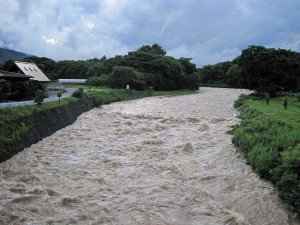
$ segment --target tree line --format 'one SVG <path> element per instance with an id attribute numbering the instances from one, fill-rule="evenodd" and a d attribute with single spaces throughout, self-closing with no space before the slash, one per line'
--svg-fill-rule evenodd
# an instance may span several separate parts
<path id="1" fill-rule="evenodd" d="M 133 89 L 142 90 L 150 87 L 155 90 L 198 89 L 199 85 L 228 87 L 239 88 L 245 88 L 272 95 L 279 91 L 299 91 L 300 87 L 300 54 L 290 50 L 269 48 L 253 45 L 241 51 L 241 55 L 230 61 L 222 62 L 212 65 L 206 65 L 201 68 L 197 68 L 190 58 L 186 58 L 182 57 L 178 59 L 166 55 L 166 51 L 159 44 L 144 45 L 136 50 L 129 52 L 125 55 L 117 55 L 111 58 L 106 57 L 83 60 L 64 60 L 56 62 L 51 59 L 43 57 L 28 57 L 22 61 L 34 62 L 51 80 L 66 79 L 70 78 L 75 79 L 87 79 L 88 84 L 95 86 L 105 85 L 110 87 L 123 88 L 129 84 Z M 7 70 L 13 61 L 6 61 L 0 69 Z"/>
<path id="2" fill-rule="evenodd" d="M 199 78 L 201 83 L 208 85 L 217 85 L 238 88 L 245 88 L 258 91 L 260 93 L 269 94 L 267 95 L 274 96 L 279 91 L 284 91 L 295 92 L 300 90 L 300 53 L 289 50 L 281 49 L 267 48 L 263 46 L 258 46 L 252 45 L 242 51 L 241 55 L 230 61 L 223 62 L 212 65 L 207 65 L 202 68 L 198 69 Z"/>
<path id="3" fill-rule="evenodd" d="M 183 58 L 177 59 L 166 55 L 166 51 L 162 47 L 157 44 L 145 45 L 134 51 L 129 52 L 125 56 L 120 55 L 110 58 L 103 57 L 99 59 L 95 58 L 94 59 L 74 61 L 75 60 L 66 60 L 55 62 L 54 60 L 43 57 L 28 57 L 22 61 L 34 62 L 51 80 L 66 79 L 70 78 L 75 79 L 86 79 L 90 85 L 95 85 L 99 86 L 103 85 L 116 88 L 123 88 L 129 85 L 134 89 L 139 90 L 144 90 L 148 87 L 152 87 L 155 90 L 195 89 L 198 89 L 198 83 L 197 77 L 193 75 L 197 70 L 196 65 L 192 63 L 190 58 Z M 9 68 L 12 62 L 7 61 L 1 68 L 5 70 Z"/>

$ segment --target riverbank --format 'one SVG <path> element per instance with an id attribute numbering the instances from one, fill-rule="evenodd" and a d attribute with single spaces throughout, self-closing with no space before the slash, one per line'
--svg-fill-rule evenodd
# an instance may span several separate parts
<path id="1" fill-rule="evenodd" d="M 194 93 L 188 90 L 172 91 L 168 92 L 140 91 L 120 89 L 108 89 L 106 88 L 89 90 L 87 86 L 83 86 L 87 88 L 86 91 L 82 94 L 82 98 L 78 98 L 67 96 L 59 101 L 57 97 L 45 102 L 40 106 L 30 104 L 10 107 L 0 108 L 0 163 L 6 160 L 18 152 L 52 134 L 58 130 L 71 124 L 76 120 L 78 116 L 94 107 L 118 101 L 134 99 L 146 97 L 154 95 L 179 95 L 181 94 Z"/>
<path id="2" fill-rule="evenodd" d="M 60 129 L 72 124 L 76 120 L 78 116 L 96 106 L 116 101 L 138 98 L 147 96 L 149 94 L 145 92 L 128 91 L 124 90 L 111 90 L 104 90 L 90 93 L 83 98 L 79 98 L 71 97 L 65 98 L 60 101 L 44 102 L 41 106 L 31 105 L 12 107 L 0 108 L 0 125 L 1 123 L 0 132 L 0 162 L 4 161 L 21 151 L 26 147 L 28 147 L 33 144 L 52 134 Z"/>
<path id="3" fill-rule="evenodd" d="M 286 96 L 269 99 L 268 105 L 264 97 L 256 95 L 241 96 L 236 103 L 236 107 L 240 112 L 241 124 L 237 126 L 233 129 L 234 141 L 235 146 L 241 151 L 247 162 L 261 178 L 271 181 L 279 192 L 279 196 L 300 216 L 300 102 L 296 97 L 292 96 L 286 97 Z M 286 108 L 284 105 L 285 99 L 287 102 Z"/>
<path id="4" fill-rule="evenodd" d="M 242 160 L 231 142 L 232 137 L 227 133 L 233 125 L 239 122 L 232 104 L 241 93 L 249 93 L 243 90 L 202 88 L 197 94 L 172 97 L 153 97 L 115 103 L 92 109 L 78 117 L 76 122 L 26 149 L 0 165 L 0 191 L 0 217 L 4 223 L 29 224 L 68 224 L 72 223 L 85 224 L 188 224 L 259 224 L 286 225 L 297 224 L 278 198 L 271 184 L 260 179 Z"/>

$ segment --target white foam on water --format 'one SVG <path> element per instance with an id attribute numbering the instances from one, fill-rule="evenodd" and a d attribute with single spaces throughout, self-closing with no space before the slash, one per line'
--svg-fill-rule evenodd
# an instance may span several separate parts
<path id="1" fill-rule="evenodd" d="M 40 142 L 26 149 L 0 165 L 0 224 L 170 224 L 174 225 L 203 224 L 271 224 L 275 225 L 296 224 L 280 202 L 273 187 L 268 183 L 258 178 L 241 159 L 232 145 L 230 136 L 226 133 L 230 126 L 238 122 L 237 113 L 231 105 L 240 94 L 249 92 L 244 90 L 202 88 L 197 94 L 173 97 L 155 97 L 116 103 L 94 109 L 81 115 L 74 124 L 59 131 Z"/>

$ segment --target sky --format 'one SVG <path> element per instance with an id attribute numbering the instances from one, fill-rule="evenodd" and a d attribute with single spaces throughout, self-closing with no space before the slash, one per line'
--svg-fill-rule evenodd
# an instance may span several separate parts
<path id="1" fill-rule="evenodd" d="M 183 57 L 192 58 L 192 62 L 199 67 L 210 64 L 231 60 L 240 55 L 241 51 L 251 45 L 262 45 L 269 48 L 282 48 L 300 52 L 300 0 L 0 0 L 1 15 L 0 20 L 0 47 L 5 47 L 41 57 L 47 57 L 57 61 L 62 60 L 84 60 L 93 58 L 110 57 L 117 55 L 124 55 L 145 45 L 159 44 L 171 56 L 178 58 Z"/>

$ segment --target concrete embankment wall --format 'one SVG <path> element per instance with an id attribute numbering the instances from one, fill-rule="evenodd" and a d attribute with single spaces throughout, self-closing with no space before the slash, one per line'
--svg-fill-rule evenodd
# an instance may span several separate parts
<path id="1" fill-rule="evenodd" d="M 61 106 L 36 113 L 28 117 L 22 119 L 17 123 L 24 123 L 26 127 L 29 127 L 29 132 L 22 136 L 19 140 L 14 143 L 4 147 L 0 147 L 0 163 L 8 159 L 13 156 L 13 155 L 38 142 L 44 138 L 51 135 L 57 131 L 75 122 L 78 116 L 94 107 L 93 99 L 82 99 L 75 102 L 72 102 L 66 105 Z"/>

